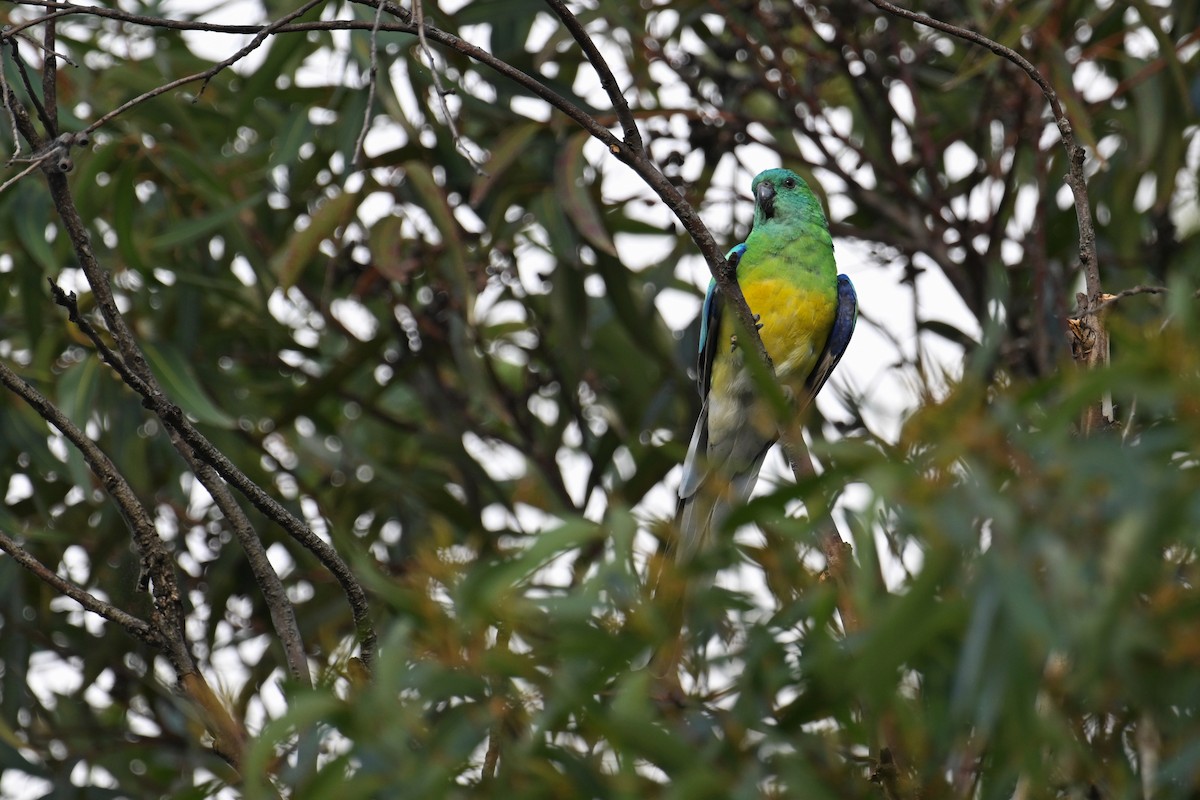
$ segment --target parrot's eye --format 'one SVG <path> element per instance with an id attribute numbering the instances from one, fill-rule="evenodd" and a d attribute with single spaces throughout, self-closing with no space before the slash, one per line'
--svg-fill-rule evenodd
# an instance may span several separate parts
<path id="1" fill-rule="evenodd" d="M 794 189 L 796 186 L 796 182 L 794 178 L 789 178 L 784 179 L 783 184 L 786 189 Z"/>

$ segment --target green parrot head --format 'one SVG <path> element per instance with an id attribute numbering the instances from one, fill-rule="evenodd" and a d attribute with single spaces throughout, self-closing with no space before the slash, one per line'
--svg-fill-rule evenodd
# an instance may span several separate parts
<path id="1" fill-rule="evenodd" d="M 814 225 L 827 230 L 828 225 L 820 203 L 803 178 L 789 169 L 777 168 L 765 171 L 756 176 L 751 187 L 756 202 L 753 229 L 757 230 L 778 225 L 791 227 L 805 224 Z"/>

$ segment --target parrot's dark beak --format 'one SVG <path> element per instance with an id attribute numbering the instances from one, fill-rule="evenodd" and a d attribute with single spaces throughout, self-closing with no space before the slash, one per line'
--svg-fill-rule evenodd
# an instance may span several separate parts
<path id="1" fill-rule="evenodd" d="M 757 186 L 756 195 L 756 201 L 759 207 L 762 211 L 766 219 L 770 219 L 774 217 L 776 191 L 774 185 L 768 181 L 764 181 Z"/>

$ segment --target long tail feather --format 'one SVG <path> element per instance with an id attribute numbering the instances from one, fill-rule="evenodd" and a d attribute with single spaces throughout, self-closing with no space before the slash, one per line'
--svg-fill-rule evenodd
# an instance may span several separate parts
<path id="1" fill-rule="evenodd" d="M 714 470 L 710 470 L 688 495 L 679 499 L 676 517 L 679 533 L 676 549 L 676 560 L 681 563 L 688 561 L 709 544 L 714 531 L 719 529 L 732 509 L 749 499 L 763 462 L 773 442 L 766 442 L 745 469 L 727 478 Z"/>

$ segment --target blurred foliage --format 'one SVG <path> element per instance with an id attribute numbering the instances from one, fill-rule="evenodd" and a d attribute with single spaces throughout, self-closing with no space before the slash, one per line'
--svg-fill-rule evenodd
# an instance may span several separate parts
<path id="1" fill-rule="evenodd" d="M 815 7 L 761 0 L 626 4 L 603 0 L 580 17 L 628 76 L 621 80 L 663 169 L 729 244 L 746 234 L 749 177 L 778 160 L 800 169 L 827 193 L 834 231 L 912 297 L 919 342 L 941 337 L 962 348 L 962 377 L 942 387 L 911 340 L 890 355 L 923 399 L 894 437 L 869 413 L 870 395 L 845 397 L 850 420 L 816 427 L 821 476 L 759 497 L 735 521 L 757 523 L 765 537 L 732 538 L 685 577 L 703 586 L 685 609 L 693 639 L 684 696 L 670 695 L 644 665 L 671 637 L 671 610 L 649 598 L 645 563 L 697 403 L 687 374 L 695 333 L 670 331 L 661 310 L 698 293 L 681 267 L 696 251 L 632 174 L 536 98 L 462 55 L 438 49 L 434 63 L 476 173 L 448 131 L 429 63 L 412 35 L 380 34 L 375 104 L 367 108 L 368 31 L 278 34 L 243 67 L 132 107 L 98 132 L 69 179 L 98 254 L 163 386 L 224 453 L 330 539 L 369 587 L 382 644 L 371 681 L 349 659 L 352 627 L 336 582 L 246 504 L 288 588 L 320 680 L 316 688 L 289 685 L 264 601 L 224 521 L 187 473 L 161 429 L 49 300 L 48 276 L 93 302 L 37 174 L 0 193 L 0 355 L 104 446 L 154 515 L 182 568 L 193 648 L 235 713 L 256 731 L 241 792 L 250 797 L 752 797 L 1142 795 L 1191 797 L 1200 776 L 1200 597 L 1196 591 L 1200 369 L 1193 295 L 1200 258 L 1196 124 L 1200 95 L 1200 8 L 1191 2 L 915 2 L 912 7 L 983 32 L 1024 52 L 1060 91 L 1089 160 L 1104 287 L 1168 284 L 1169 298 L 1128 297 L 1112 308 L 1115 364 L 1087 375 L 1067 363 L 1064 328 L 1079 282 L 1074 211 L 1062 194 L 1063 154 L 1036 87 L 1018 70 L 981 50 L 883 15 L 864 0 Z M 153 654 L 0 557 L 0 795 L 206 798 L 234 782 Z M 149 614 L 124 522 L 80 458 L 16 396 L 0 398 L 0 463 L 8 464 L 0 526 L 51 567 L 134 614 Z M 231 55 L 243 41 L 74 14 L 60 19 L 57 47 L 79 64 L 58 72 L 59 121 L 72 131 L 141 93 Z M 610 122 L 603 95 L 572 37 L 534 0 L 423 4 L 429 24 L 462 35 Z M 851 588 L 863 627 L 844 637 L 809 523 L 786 510 L 845 490 L 860 497 L 844 518 L 858 562 Z M 1079 410 L 1108 390 L 1125 425 L 1086 441 L 1072 435 Z M 307 18 L 374 20 L 372 7 L 331 5 Z M 277 18 L 285 9 L 244 5 L 233 22 Z M 171 5 L 128 3 L 125 10 L 194 19 Z M 363 169 L 353 166 L 364 114 L 371 120 Z M 953 294 L 929 295 L 922 274 L 945 275 Z M 955 295 L 975 324 L 946 321 Z M 10 23 L 43 13 L 12 3 Z M 18 50 L 33 71 L 41 55 L 23 42 Z M 24 85 L 6 49 L 7 85 Z M 898 324 L 867 308 L 885 335 Z"/>

